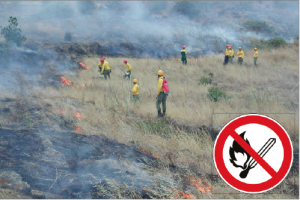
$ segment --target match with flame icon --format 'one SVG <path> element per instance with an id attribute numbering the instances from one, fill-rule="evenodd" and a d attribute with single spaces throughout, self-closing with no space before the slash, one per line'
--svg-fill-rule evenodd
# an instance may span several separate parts
<path id="1" fill-rule="evenodd" d="M 246 178 L 250 170 L 251 169 L 252 169 L 257 165 L 257 161 L 252 158 L 247 151 L 245 151 L 234 139 L 232 146 L 229 151 L 230 157 L 230 161 L 233 165 L 233 166 L 237 168 L 239 167 L 243 169 L 243 170 L 240 174 L 241 179 L 242 178 Z M 276 139 L 274 138 L 270 138 L 261 148 L 258 152 L 258 155 L 263 158 L 269 151 L 274 145 L 276 143 Z M 246 131 L 240 135 L 245 142 L 250 146 L 251 146 L 249 141 L 248 140 L 244 138 Z"/>

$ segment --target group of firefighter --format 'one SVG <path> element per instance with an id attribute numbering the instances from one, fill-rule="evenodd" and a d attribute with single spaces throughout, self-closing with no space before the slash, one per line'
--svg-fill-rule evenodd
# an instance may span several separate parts
<path id="1" fill-rule="evenodd" d="M 158 87 L 156 99 L 156 107 L 158 111 L 158 117 L 164 117 L 166 114 L 166 102 L 167 96 L 169 92 L 167 81 L 163 75 L 163 71 L 159 70 L 157 74 L 158 76 Z M 104 57 L 100 59 L 100 63 L 98 65 L 100 74 L 99 78 L 100 77 L 106 78 L 104 79 L 107 80 L 107 76 L 110 80 L 111 67 L 109 63 L 105 60 L 105 57 Z M 133 79 L 133 86 L 131 90 L 132 96 L 135 103 L 139 100 L 140 88 L 138 84 L 137 83 L 137 79 Z M 123 62 L 125 64 L 126 68 L 125 74 L 123 77 L 124 79 L 128 77 L 129 80 L 131 80 L 131 65 L 127 62 L 126 58 Z M 160 106 L 162 103 L 162 112 Z"/>
<path id="2" fill-rule="evenodd" d="M 227 65 L 228 63 L 232 64 L 233 62 L 234 54 L 234 50 L 233 50 L 231 45 L 227 44 L 226 47 L 225 52 L 225 56 L 224 60 L 223 65 Z M 240 46 L 239 49 L 237 52 L 238 60 L 238 64 L 242 65 L 244 56 L 244 52 Z M 253 57 L 255 67 L 258 64 L 256 64 L 258 56 L 258 53 L 257 48 L 254 48 L 254 52 Z"/>
<path id="3" fill-rule="evenodd" d="M 156 101 L 156 106 L 158 113 L 158 117 L 164 117 L 166 114 L 166 100 L 169 93 L 169 90 L 167 81 L 164 76 L 162 70 L 159 70 L 157 74 L 158 76 L 157 90 Z M 105 60 L 105 57 L 104 57 L 100 59 L 100 63 L 98 64 L 100 75 L 99 77 L 103 77 L 106 81 L 107 80 L 107 76 L 110 80 L 111 67 L 109 63 Z M 234 50 L 230 47 L 232 46 L 228 44 L 226 46 L 224 62 L 223 65 L 227 65 L 229 63 L 233 63 L 234 54 Z M 134 102 L 136 102 L 139 100 L 140 88 L 138 84 L 137 83 L 137 79 L 133 79 L 133 87 L 131 91 Z M 122 79 L 124 79 L 128 77 L 129 80 L 131 80 L 131 65 L 127 62 L 126 58 L 123 62 L 125 64 L 126 68 L 125 74 Z M 181 52 L 181 60 L 184 66 L 185 65 L 187 64 L 187 56 L 186 58 L 187 53 L 185 49 L 185 46 L 183 46 Z M 237 52 L 238 60 L 238 64 L 242 65 L 244 56 L 244 53 L 241 47 L 239 47 L 239 51 Z M 253 54 L 254 61 L 254 65 L 256 65 L 257 57 L 258 59 L 258 53 L 257 48 L 254 48 L 254 56 Z M 160 106 L 162 103 L 162 113 L 161 111 L 161 107 Z"/>

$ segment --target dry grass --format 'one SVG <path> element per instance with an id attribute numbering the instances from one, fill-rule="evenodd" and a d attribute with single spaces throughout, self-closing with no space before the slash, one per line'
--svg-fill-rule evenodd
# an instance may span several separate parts
<path id="1" fill-rule="evenodd" d="M 51 116 L 57 120 L 73 123 L 82 129 L 79 134 L 93 135 L 102 134 L 119 142 L 137 146 L 159 156 L 161 161 L 167 165 L 171 163 L 182 167 L 194 167 L 200 173 L 215 173 L 212 156 L 213 142 L 208 134 L 192 134 L 181 131 L 175 131 L 169 125 L 163 124 L 170 132 L 167 137 L 163 137 L 159 132 L 154 132 L 146 128 L 142 129 L 136 124 L 140 121 L 147 121 L 147 116 L 151 116 L 151 120 L 147 122 L 149 126 L 156 121 L 156 114 L 155 100 L 157 85 L 157 73 L 159 69 L 163 70 L 168 82 L 171 93 L 167 100 L 167 115 L 181 123 L 193 126 L 208 125 L 225 125 L 229 120 L 242 114 L 253 113 L 265 114 L 279 121 L 289 133 L 293 141 L 298 141 L 299 114 L 298 110 L 299 96 L 299 87 L 292 88 L 299 82 L 299 59 L 297 46 L 286 49 L 279 49 L 268 52 L 259 51 L 258 66 L 253 66 L 252 52 L 246 52 L 243 67 L 236 64 L 223 66 L 223 55 L 206 56 L 197 61 L 191 59 L 185 67 L 181 62 L 174 59 L 144 59 L 126 58 L 132 67 L 132 78 L 136 78 L 141 89 L 140 101 L 135 104 L 129 101 L 129 90 L 132 86 L 127 79 L 122 79 L 123 73 L 120 69 L 126 70 L 122 57 L 117 58 L 105 57 L 112 67 L 111 81 L 100 79 L 97 65 L 99 61 L 98 57 L 84 58 L 84 63 L 90 66 L 90 70 L 83 70 L 72 76 L 66 74 L 65 78 L 71 81 L 71 86 L 65 86 L 57 88 L 51 86 L 32 92 L 39 96 L 38 101 L 42 101 L 41 106 L 52 105 L 48 109 L 52 112 Z M 230 98 L 214 102 L 210 101 L 207 96 L 209 86 L 198 85 L 200 76 L 207 76 L 211 71 L 214 75 L 213 79 L 218 85 Z M 214 185 L 214 191 L 227 193 L 235 191 L 224 185 Z M 219 195 L 214 198 L 242 198 L 240 195 Z M 75 111 L 84 115 L 83 119 L 79 120 L 69 113 Z M 257 195 L 256 198 L 267 198 L 263 195 Z M 56 113 L 57 108 L 65 113 Z M 269 194 L 268 198 L 279 198 Z M 298 148 L 298 143 L 294 142 L 294 147 Z M 242 197 L 254 198 L 254 195 Z M 235 64 L 238 58 L 233 58 Z M 282 197 L 294 198 L 286 195 Z M 136 117 L 140 115 L 144 117 Z"/>

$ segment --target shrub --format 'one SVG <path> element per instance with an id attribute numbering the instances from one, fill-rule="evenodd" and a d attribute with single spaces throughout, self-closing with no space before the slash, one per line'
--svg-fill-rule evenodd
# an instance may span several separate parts
<path id="1" fill-rule="evenodd" d="M 228 97 L 225 92 L 218 88 L 219 87 L 214 86 L 208 89 L 208 93 L 207 95 L 210 100 L 216 102 L 222 99 L 227 99 Z"/>
<path id="2" fill-rule="evenodd" d="M 213 83 L 212 82 L 213 73 L 209 73 L 209 76 L 211 77 L 206 77 L 202 76 L 199 80 L 199 85 L 202 84 L 200 85 L 205 85 Z"/>
<path id="3" fill-rule="evenodd" d="M 21 46 L 22 42 L 26 41 L 26 37 L 20 33 L 22 33 L 22 32 L 20 28 L 18 26 L 17 18 L 15 17 L 10 16 L 10 19 L 8 21 L 10 24 L 6 27 L 1 27 L 1 34 L 5 39 L 7 42 L 11 41 L 17 44 L 17 46 Z"/>
<path id="4" fill-rule="evenodd" d="M 163 137 L 167 137 L 170 132 L 171 132 L 168 122 L 170 119 L 169 117 L 165 117 L 161 119 L 156 119 L 148 115 L 146 119 L 142 120 L 139 120 L 137 123 L 137 128 L 141 131 L 146 134 L 150 133 L 153 134 L 157 134 Z"/>
<path id="5" fill-rule="evenodd" d="M 245 22 L 244 21 L 243 25 L 247 30 L 256 32 L 257 33 L 264 33 L 271 34 L 274 30 L 275 32 L 275 28 L 267 23 L 267 22 L 260 20 L 249 20 Z"/>
<path id="6" fill-rule="evenodd" d="M 272 48 L 276 48 L 284 46 L 287 44 L 285 40 L 283 38 L 277 37 L 278 38 L 273 38 L 266 41 L 267 45 Z"/>
<path id="7" fill-rule="evenodd" d="M 70 32 L 66 32 L 64 38 L 65 41 L 72 41 L 72 36 Z"/>

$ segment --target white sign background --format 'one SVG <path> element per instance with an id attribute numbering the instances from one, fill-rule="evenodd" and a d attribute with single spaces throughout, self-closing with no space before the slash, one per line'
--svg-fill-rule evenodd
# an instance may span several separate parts
<path id="1" fill-rule="evenodd" d="M 248 139 L 251 147 L 257 152 L 261 149 L 266 142 L 271 138 L 275 138 L 276 142 L 273 146 L 263 158 L 277 173 L 281 166 L 283 161 L 284 153 L 283 146 L 276 133 L 269 128 L 263 125 L 257 124 L 251 123 L 253 124 L 249 124 L 241 126 L 235 130 L 239 135 L 245 131 L 244 139 Z M 250 184 L 256 184 L 264 182 L 270 179 L 272 177 L 258 164 L 253 168 L 249 172 L 246 178 L 242 179 L 239 175 L 243 169 L 234 167 L 230 160 L 230 156 L 229 151 L 232 146 L 234 140 L 230 135 L 225 143 L 223 151 L 223 157 L 225 165 L 228 170 L 234 177 L 240 181 Z"/>

